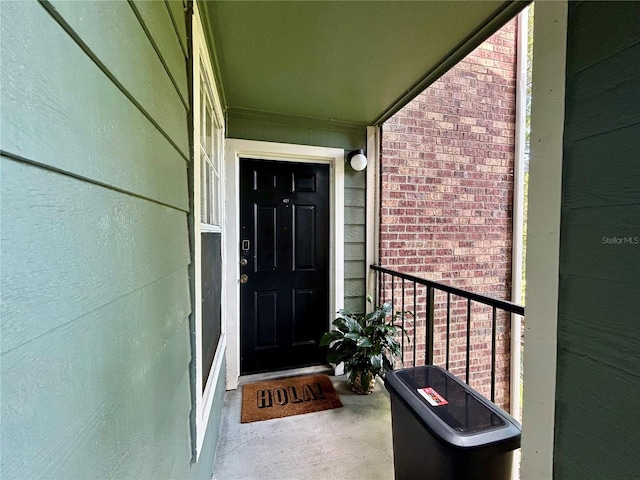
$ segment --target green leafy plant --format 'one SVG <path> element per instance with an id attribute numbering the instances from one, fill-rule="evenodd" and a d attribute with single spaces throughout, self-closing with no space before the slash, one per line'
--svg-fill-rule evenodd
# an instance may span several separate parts
<path id="1" fill-rule="evenodd" d="M 338 316 L 333 323 L 334 329 L 324 334 L 320 341 L 320 346 L 328 346 L 327 362 L 337 364 L 343 362 L 348 376 L 347 381 L 350 387 L 355 391 L 367 393 L 365 386 L 372 382 L 376 375 L 384 376 L 385 372 L 393 368 L 394 358 L 400 354 L 401 346 L 396 337 L 399 331 L 403 331 L 402 327 L 393 323 L 407 312 L 397 312 L 393 314 L 391 302 L 387 302 L 382 305 L 375 307 L 371 313 L 353 313 L 347 310 L 343 309 L 338 312 Z M 367 295 L 367 301 L 373 304 L 371 297 Z"/>

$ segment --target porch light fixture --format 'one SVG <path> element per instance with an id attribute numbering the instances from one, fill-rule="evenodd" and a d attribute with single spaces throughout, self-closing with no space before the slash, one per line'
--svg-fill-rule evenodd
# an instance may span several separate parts
<path id="1" fill-rule="evenodd" d="M 360 150 L 355 150 L 349 153 L 348 160 L 352 169 L 356 171 L 360 171 L 364 170 L 367 166 L 367 159 L 364 154 L 363 150 L 359 149 Z"/>

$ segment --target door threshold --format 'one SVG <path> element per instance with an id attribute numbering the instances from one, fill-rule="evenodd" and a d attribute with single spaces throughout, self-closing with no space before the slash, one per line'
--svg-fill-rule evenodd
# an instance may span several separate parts
<path id="1" fill-rule="evenodd" d="M 315 366 L 311 366 L 277 371 L 260 373 L 240 376 L 238 380 L 238 386 L 242 386 L 242 385 L 255 382 L 287 377 L 305 375 L 324 373 L 328 375 L 334 375 L 334 369 L 329 365 L 317 365 Z"/>

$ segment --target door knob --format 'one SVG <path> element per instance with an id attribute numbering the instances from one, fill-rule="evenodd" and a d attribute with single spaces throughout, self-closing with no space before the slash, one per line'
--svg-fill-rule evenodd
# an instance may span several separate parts
<path id="1" fill-rule="evenodd" d="M 246 284 L 248 281 L 248 275 L 244 274 L 242 274 L 240 278 L 240 283 L 242 284 Z"/>

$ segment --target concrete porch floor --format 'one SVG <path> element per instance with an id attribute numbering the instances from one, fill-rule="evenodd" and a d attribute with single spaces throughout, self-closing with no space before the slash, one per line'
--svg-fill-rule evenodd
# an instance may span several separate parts
<path id="1" fill-rule="evenodd" d="M 374 479 L 389 480 L 394 478 L 389 396 L 380 378 L 372 395 L 356 395 L 346 388 L 344 376 L 330 377 L 343 405 L 342 408 L 283 418 L 245 424 L 240 423 L 242 388 L 226 393 L 224 410 L 213 475 L 213 480 L 307 480 L 320 479 L 345 480 Z"/>

